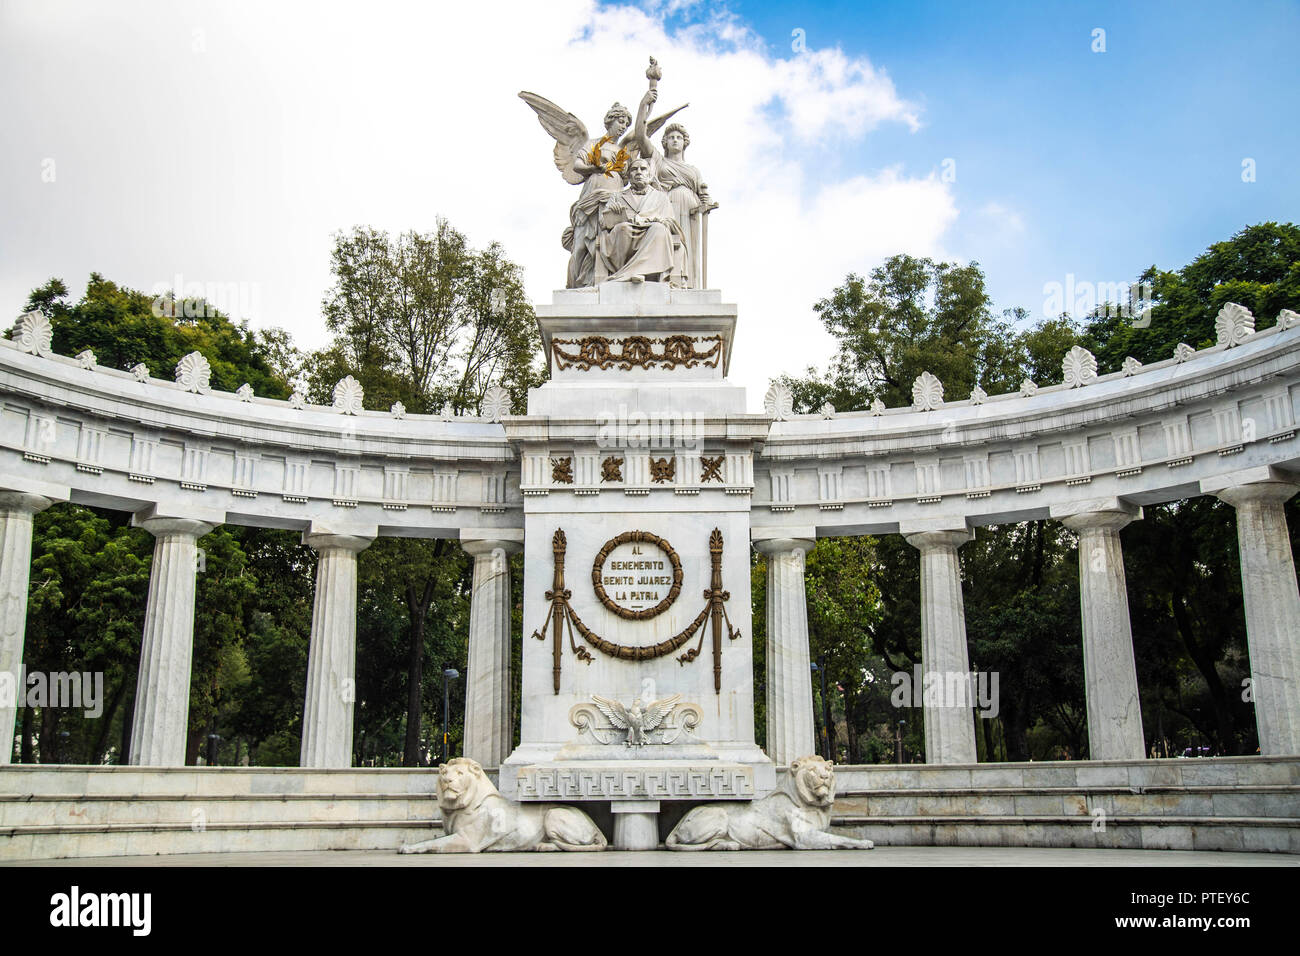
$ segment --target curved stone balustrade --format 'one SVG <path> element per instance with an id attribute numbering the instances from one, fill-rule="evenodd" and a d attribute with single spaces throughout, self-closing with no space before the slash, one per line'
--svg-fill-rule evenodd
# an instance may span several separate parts
<path id="1" fill-rule="evenodd" d="M 225 523 L 304 530 L 351 531 L 410 536 L 457 537 L 461 527 L 518 527 L 519 502 L 516 456 L 500 423 L 477 417 L 407 415 L 397 408 L 387 413 L 328 408 L 253 397 L 246 387 L 235 393 L 191 389 L 184 384 L 95 367 L 92 362 L 26 351 L 16 342 L 0 342 L 0 394 L 3 398 L 0 438 L 0 474 L 6 487 L 131 512 L 147 509 Z"/>
<path id="2" fill-rule="evenodd" d="M 1094 379 L 1079 388 L 1063 385 L 972 401 L 944 403 L 928 411 L 909 409 L 795 416 L 774 423 L 754 468 L 754 528 L 814 527 L 819 535 L 889 533 L 938 517 L 977 526 L 1046 518 L 1102 498 L 1119 498 L 1142 506 L 1208 493 L 1210 483 L 1256 468 L 1300 470 L 1300 441 L 1296 440 L 1296 391 L 1300 381 L 1300 330 L 1274 328 L 1249 336 L 1242 345 L 1209 348 L 1184 361 L 1176 359 Z"/>

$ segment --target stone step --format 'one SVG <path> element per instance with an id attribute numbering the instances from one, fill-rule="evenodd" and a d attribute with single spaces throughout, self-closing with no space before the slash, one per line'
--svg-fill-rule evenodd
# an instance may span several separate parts
<path id="1" fill-rule="evenodd" d="M 0 794 L 117 794 L 134 796 L 141 793 L 154 794 L 346 794 L 401 793 L 433 795 L 436 790 L 437 772 L 426 768 L 361 768 L 335 769 L 202 767 L 146 768 L 127 766 L 35 765 L 0 765 Z"/>
<path id="2" fill-rule="evenodd" d="M 1206 786 L 1130 788 L 1107 787 L 961 788 L 936 788 L 901 790 L 854 790 L 837 792 L 836 813 L 875 817 L 973 815 L 981 816 L 1070 815 L 1089 817 L 1101 810 L 1109 817 L 1141 815 L 1212 816 L 1218 818 L 1255 817 L 1300 818 L 1300 785 L 1248 785 L 1244 786 Z"/>
<path id="3" fill-rule="evenodd" d="M 15 827 L 154 823 L 193 826 L 202 824 L 298 821 L 398 822 L 416 824 L 438 818 L 436 799 L 431 795 L 391 793 L 363 794 L 177 794 L 66 794 L 0 795 L 0 837 Z"/>
<path id="4" fill-rule="evenodd" d="M 951 816 L 935 818 L 913 816 L 871 817 L 836 815 L 832 821 L 832 831 L 887 846 L 1005 846 L 1188 850 L 1211 850 L 1300 853 L 1300 820 L 1292 818 L 1252 817 L 1231 818 L 1142 815 L 1105 819 L 1105 826 L 1096 826 L 1093 818 L 1073 816 Z"/>
<path id="5" fill-rule="evenodd" d="M 441 825 L 412 825 L 403 821 L 375 821 L 342 820 L 336 821 L 294 821 L 255 823 L 246 822 L 209 824 L 201 830 L 184 824 L 124 824 L 10 827 L 0 843 L 0 862 L 82 857 L 268 851 L 300 851 L 346 849 L 396 849 L 402 844 L 431 839 L 442 834 Z"/>

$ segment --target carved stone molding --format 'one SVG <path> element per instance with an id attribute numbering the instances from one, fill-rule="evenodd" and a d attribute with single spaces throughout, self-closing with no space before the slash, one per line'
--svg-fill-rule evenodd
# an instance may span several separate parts
<path id="1" fill-rule="evenodd" d="M 703 367 L 716 368 L 721 357 L 723 341 L 720 335 L 697 336 L 675 335 L 658 338 L 635 336 L 616 338 L 595 335 L 574 339 L 552 339 L 552 351 L 559 370 L 575 367 L 581 371 L 594 369 L 605 370 L 616 366 L 623 370 L 661 367 L 669 369 Z M 564 346 L 576 346 L 575 350 L 566 351 Z M 703 350 L 696 346 L 713 343 Z"/>
<path id="2" fill-rule="evenodd" d="M 668 799 L 708 797 L 719 798 L 752 799 L 755 794 L 753 769 L 746 765 L 701 764 L 652 768 L 620 766 L 526 766 L 518 771 L 518 797 L 522 800 L 553 799 Z"/>

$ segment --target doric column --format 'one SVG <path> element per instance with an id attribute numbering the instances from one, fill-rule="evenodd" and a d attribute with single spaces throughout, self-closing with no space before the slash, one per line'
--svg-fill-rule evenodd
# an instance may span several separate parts
<path id="1" fill-rule="evenodd" d="M 970 673 L 959 562 L 956 549 L 974 537 L 970 530 L 964 529 L 920 530 L 905 534 L 905 539 L 921 552 L 922 666 L 925 682 L 935 681 L 936 696 L 941 698 L 937 703 L 920 688 L 913 688 L 913 698 L 922 697 L 927 764 L 975 763 L 977 759 L 974 726 L 973 703 L 966 692 L 957 695 L 960 699 L 947 699 L 946 688 L 958 686 L 958 675 L 964 675 L 960 686 L 969 689 L 963 678 Z"/>
<path id="2" fill-rule="evenodd" d="M 22 666 L 34 515 L 54 503 L 48 498 L 39 495 L 0 491 L 0 683 L 0 760 L 0 766 L 11 762 L 17 710 L 16 704 L 22 693 Z"/>
<path id="3" fill-rule="evenodd" d="M 1251 684 L 1261 755 L 1300 755 L 1300 596 L 1283 504 L 1300 490 L 1300 485 L 1268 469 L 1254 469 L 1230 485 L 1214 488 L 1201 486 L 1236 508 L 1243 599 L 1252 679 Z"/>
<path id="4" fill-rule="evenodd" d="M 150 517 L 134 522 L 149 531 L 155 539 L 137 681 L 129 763 L 141 766 L 184 766 L 189 706 L 197 566 L 197 539 L 211 531 L 215 525 L 192 518 Z"/>
<path id="5" fill-rule="evenodd" d="M 464 725 L 464 754 L 486 767 L 497 767 L 510 752 L 513 741 L 513 728 L 510 718 L 511 688 L 511 609 L 509 555 L 521 550 L 522 531 L 518 539 L 462 537 L 462 548 L 474 558 Z"/>
<path id="6" fill-rule="evenodd" d="M 309 532 L 303 535 L 303 542 L 317 551 L 318 558 L 301 747 L 300 766 L 316 768 L 347 768 L 352 764 L 353 715 L 355 696 L 355 673 L 357 554 L 372 543 L 373 537 L 341 534 Z"/>
<path id="7" fill-rule="evenodd" d="M 767 557 L 766 631 L 766 682 L 767 754 L 777 766 L 787 766 L 795 759 L 815 753 L 815 745 L 809 644 L 804 573 L 806 553 L 814 547 L 815 539 L 810 538 L 775 538 L 756 540 L 753 545 Z"/>
<path id="8" fill-rule="evenodd" d="M 1098 760 L 1142 760 L 1146 755 L 1126 588 L 1120 530 L 1141 516 L 1141 510 L 1112 499 L 1062 513 L 1053 510 L 1053 515 L 1078 536 L 1078 553 L 1083 649 L 1090 759 Z"/>

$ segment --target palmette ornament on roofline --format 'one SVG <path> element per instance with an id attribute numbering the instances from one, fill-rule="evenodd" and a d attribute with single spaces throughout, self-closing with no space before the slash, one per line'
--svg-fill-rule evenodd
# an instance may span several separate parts
<path id="1" fill-rule="evenodd" d="M 1039 391 L 1039 385 L 1027 378 L 1021 383 L 1020 390 L 1020 396 L 1027 398 L 1033 397 Z"/>
<path id="2" fill-rule="evenodd" d="M 39 311 L 34 310 L 19 316 L 14 333 L 13 339 L 23 351 L 39 356 L 50 356 L 52 348 L 52 326 L 48 317 Z"/>
<path id="3" fill-rule="evenodd" d="M 873 400 L 869 408 L 869 410 L 873 417 L 880 417 L 886 411 L 886 407 L 881 399 L 877 397 L 877 398 Z"/>
<path id="4" fill-rule="evenodd" d="M 254 395 L 254 391 L 251 385 L 246 382 L 237 389 L 236 394 L 241 402 L 252 402 Z"/>
<path id="5" fill-rule="evenodd" d="M 1300 314 L 1288 309 L 1285 309 L 1278 313 L 1277 324 L 1280 329 L 1285 330 L 1295 327 L 1300 324 Z"/>
<path id="6" fill-rule="evenodd" d="M 406 410 L 404 405 L 399 401 L 393 404 L 390 408 L 390 413 L 393 418 L 399 420 L 406 418 Z"/>
<path id="7" fill-rule="evenodd" d="M 485 393 L 482 405 L 482 414 L 489 422 L 499 423 L 504 416 L 511 414 L 511 399 L 508 391 L 499 385 L 493 385 Z"/>
<path id="8" fill-rule="evenodd" d="M 1215 325 L 1218 345 L 1231 348 L 1242 344 L 1255 330 L 1255 320 L 1253 314 L 1243 306 L 1237 303 L 1226 303 L 1216 316 Z"/>
<path id="9" fill-rule="evenodd" d="M 982 388 L 977 385 L 972 391 L 970 397 L 970 401 L 972 405 L 982 405 L 988 397 L 986 392 Z"/>
<path id="10" fill-rule="evenodd" d="M 820 408 L 819 412 L 825 420 L 834 418 L 836 411 L 834 405 L 829 402 L 825 402 Z"/>
<path id="11" fill-rule="evenodd" d="M 211 366 L 208 360 L 200 353 L 196 351 L 183 356 L 175 370 L 175 382 L 187 391 L 198 394 L 206 393 L 210 389 Z"/>
<path id="12" fill-rule="evenodd" d="M 336 384 L 333 394 L 333 409 L 340 414 L 355 415 L 362 411 L 364 392 L 362 386 L 350 374 Z"/>
<path id="13" fill-rule="evenodd" d="M 1082 387 L 1095 381 L 1097 377 L 1097 360 L 1090 351 L 1076 344 L 1067 353 L 1063 360 L 1062 367 L 1064 378 L 1064 383 L 1070 388 Z"/>
<path id="14" fill-rule="evenodd" d="M 942 406 L 944 390 L 942 383 L 938 378 L 928 371 L 924 371 L 915 380 L 912 388 L 913 404 L 914 409 L 918 411 L 932 411 Z"/>
<path id="15" fill-rule="evenodd" d="M 83 369 L 93 371 L 97 366 L 97 359 L 95 353 L 89 349 L 85 349 L 75 357 Z"/>
<path id="16" fill-rule="evenodd" d="M 789 419 L 793 413 L 793 397 L 790 389 L 785 385 L 775 382 L 768 390 L 764 399 L 764 407 L 766 414 L 778 421 L 784 421 Z"/>
<path id="17" fill-rule="evenodd" d="M 129 370 L 138 383 L 147 383 L 150 376 L 149 370 L 144 363 L 138 363 Z"/>
<path id="18" fill-rule="evenodd" d="M 1176 362 L 1180 364 L 1185 362 L 1192 358 L 1195 354 L 1195 349 L 1186 343 L 1179 343 L 1174 350 L 1174 358 Z"/>
<path id="19" fill-rule="evenodd" d="M 1141 362 L 1132 356 L 1128 356 L 1125 360 L 1122 366 L 1123 376 L 1130 377 L 1140 372 L 1143 366 Z"/>
<path id="20" fill-rule="evenodd" d="M 295 389 L 289 400 L 290 407 L 295 410 L 304 410 L 306 406 L 305 395 L 299 390 Z"/>

